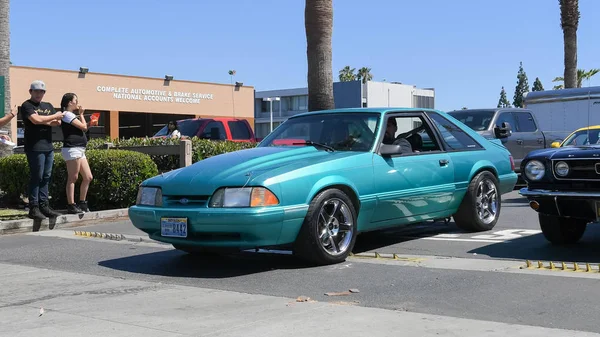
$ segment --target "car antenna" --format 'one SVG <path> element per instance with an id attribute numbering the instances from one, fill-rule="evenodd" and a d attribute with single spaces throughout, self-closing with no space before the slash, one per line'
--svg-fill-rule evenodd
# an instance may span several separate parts
<path id="1" fill-rule="evenodd" d="M 243 186 L 242 188 L 246 187 L 246 186 L 250 181 L 252 177 L 252 171 L 248 172 L 244 175 L 248 177 L 248 178 L 246 182 Z"/>
<path id="2" fill-rule="evenodd" d="M 591 92 L 592 91 L 588 90 L 588 119 L 587 136 L 588 142 L 591 146 L 592 145 L 590 139 L 590 119 L 591 97 Z"/>

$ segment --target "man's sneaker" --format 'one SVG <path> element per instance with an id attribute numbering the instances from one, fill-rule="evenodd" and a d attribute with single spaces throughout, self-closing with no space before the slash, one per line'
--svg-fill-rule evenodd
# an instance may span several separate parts
<path id="1" fill-rule="evenodd" d="M 41 204 L 39 210 L 40 208 L 41 213 L 50 218 L 55 218 L 63 214 L 57 212 L 53 210 L 46 204 Z"/>
<path id="2" fill-rule="evenodd" d="M 85 213 L 88 212 L 90 212 L 87 201 L 79 201 L 78 207 Z"/>
<path id="3" fill-rule="evenodd" d="M 76 214 L 85 213 L 75 204 L 68 204 L 67 207 L 67 212 L 70 214 Z"/>
<path id="4" fill-rule="evenodd" d="M 36 220 L 42 220 L 46 218 L 46 216 L 44 216 L 40 210 L 41 209 L 37 206 L 31 206 L 28 214 L 29 218 Z"/>

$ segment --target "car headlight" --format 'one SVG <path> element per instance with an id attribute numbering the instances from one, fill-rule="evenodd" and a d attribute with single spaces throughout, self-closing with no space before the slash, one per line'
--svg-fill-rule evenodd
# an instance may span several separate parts
<path id="1" fill-rule="evenodd" d="M 138 192 L 136 201 L 136 205 L 158 206 L 162 206 L 162 192 L 161 188 L 140 186 Z"/>
<path id="2" fill-rule="evenodd" d="M 528 162 L 525 167 L 525 174 L 527 178 L 533 181 L 541 180 L 544 177 L 545 173 L 545 166 L 541 161 L 535 160 L 531 160 L 533 161 Z"/>
<path id="3" fill-rule="evenodd" d="M 559 161 L 555 166 L 555 173 L 559 176 L 564 177 L 568 175 L 570 169 L 568 163 L 567 163 L 564 161 Z"/>
<path id="4" fill-rule="evenodd" d="M 268 189 L 263 187 L 247 187 L 243 188 L 221 188 L 216 191 L 211 198 L 209 205 L 209 207 L 254 207 L 271 206 L 279 204 L 278 198 Z"/>

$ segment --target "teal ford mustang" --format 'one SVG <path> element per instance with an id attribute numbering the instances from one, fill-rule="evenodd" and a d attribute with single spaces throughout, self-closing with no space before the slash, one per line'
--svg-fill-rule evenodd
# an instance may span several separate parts
<path id="1" fill-rule="evenodd" d="M 468 231 L 484 231 L 494 228 L 500 214 L 501 195 L 512 191 L 517 179 L 509 151 L 497 141 L 486 139 L 444 112 L 428 109 L 356 108 L 309 112 L 293 116 L 274 130 L 255 148 L 222 154 L 146 180 L 141 184 L 135 206 L 130 207 L 129 216 L 134 226 L 149 234 L 152 239 L 172 244 L 177 249 L 191 253 L 228 249 L 243 250 L 259 248 L 276 249 L 290 249 L 296 254 L 317 264 L 329 264 L 344 261 L 353 248 L 358 233 L 410 224 L 427 220 L 454 217 L 457 226 Z"/>

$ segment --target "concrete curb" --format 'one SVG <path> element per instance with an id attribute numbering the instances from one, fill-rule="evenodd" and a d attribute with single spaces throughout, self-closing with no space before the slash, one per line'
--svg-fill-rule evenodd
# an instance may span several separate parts
<path id="1" fill-rule="evenodd" d="M 62 228 L 74 227 L 86 222 L 95 220 L 120 218 L 128 216 L 128 208 L 122 208 L 124 209 L 119 209 L 99 211 L 80 214 L 68 214 L 62 215 L 56 218 L 47 218 L 43 220 L 22 219 L 14 220 L 0 221 L 0 235 L 5 234 L 28 232 L 34 232 L 43 230 L 54 229 L 56 225 L 61 225 Z"/>

